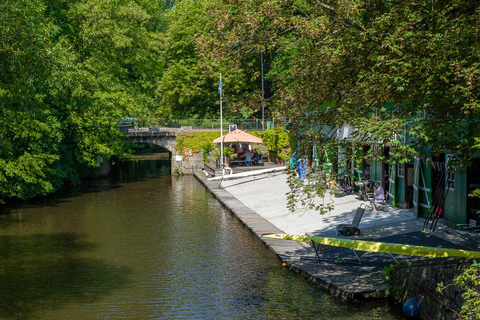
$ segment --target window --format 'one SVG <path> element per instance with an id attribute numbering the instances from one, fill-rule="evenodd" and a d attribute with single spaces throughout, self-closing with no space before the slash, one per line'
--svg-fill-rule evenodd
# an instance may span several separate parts
<path id="1" fill-rule="evenodd" d="M 455 176 L 455 171 L 447 171 L 447 183 L 446 187 L 451 190 L 454 190 Z"/>
<path id="2" fill-rule="evenodd" d="M 397 176 L 402 177 L 404 177 L 405 173 L 405 165 L 403 162 L 402 164 L 398 164 L 397 167 Z"/>
<path id="3" fill-rule="evenodd" d="M 446 158 L 446 166 L 447 170 L 446 175 L 446 188 L 447 188 L 453 191 L 454 189 L 455 178 L 455 174 L 456 168 L 454 167 L 449 166 L 450 159 L 451 160 L 453 160 L 455 158 L 451 155 L 447 155 Z"/>
<path id="4" fill-rule="evenodd" d="M 374 159 L 376 159 L 379 155 L 379 146 L 375 144 L 375 145 L 372 146 L 372 154 Z"/>

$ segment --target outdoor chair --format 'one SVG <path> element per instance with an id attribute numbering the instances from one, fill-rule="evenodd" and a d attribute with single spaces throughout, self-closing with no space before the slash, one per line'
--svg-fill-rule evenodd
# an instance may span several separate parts
<path id="1" fill-rule="evenodd" d="M 389 210 L 388 195 L 388 191 L 384 196 L 384 201 L 375 203 L 378 211 L 387 211 Z"/>

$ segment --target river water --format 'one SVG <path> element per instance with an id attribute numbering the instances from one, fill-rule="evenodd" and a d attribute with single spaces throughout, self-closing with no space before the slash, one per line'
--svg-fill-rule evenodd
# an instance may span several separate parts
<path id="1" fill-rule="evenodd" d="M 0 216 L 0 319 L 342 319 L 401 319 L 398 307 L 375 304 L 347 305 L 326 294 L 299 276 L 282 267 L 279 259 L 244 227 L 192 176 L 170 176 L 168 162 L 156 161 L 125 162 L 116 174 L 107 179 L 95 180 L 50 198 L 8 208 Z"/>

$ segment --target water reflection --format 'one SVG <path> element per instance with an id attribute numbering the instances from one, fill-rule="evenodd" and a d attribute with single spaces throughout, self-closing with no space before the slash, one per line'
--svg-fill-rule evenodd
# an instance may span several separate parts
<path id="1" fill-rule="evenodd" d="M 389 308 L 376 305 L 357 307 L 343 305 L 286 269 L 282 269 L 276 256 L 243 226 L 193 177 L 169 176 L 169 170 L 161 166 L 139 162 L 134 164 L 139 177 L 124 172 L 107 183 L 103 180 L 95 181 L 47 203 L 35 203 L 12 209 L 9 218 L 0 217 L 0 317 L 9 318 L 64 319 L 342 319 L 381 319 L 396 318 L 397 314 Z"/>
<path id="2" fill-rule="evenodd" d="M 66 302 L 89 303 L 98 300 L 101 296 L 110 294 L 114 291 L 125 287 L 128 283 L 128 278 L 131 272 L 128 268 L 109 265 L 97 260 L 84 259 L 76 257 L 76 253 L 88 250 L 94 250 L 94 246 L 83 241 L 79 236 L 72 234 L 60 234 L 46 235 L 7 236 L 0 236 L 0 317 L 14 317 L 23 318 L 46 309 L 55 308 Z"/>

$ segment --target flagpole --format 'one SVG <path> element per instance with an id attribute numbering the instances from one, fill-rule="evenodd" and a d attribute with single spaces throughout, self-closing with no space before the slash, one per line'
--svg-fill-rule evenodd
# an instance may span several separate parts
<path id="1" fill-rule="evenodd" d="M 263 52 L 261 49 L 261 74 L 262 98 L 262 131 L 264 131 L 264 83 L 263 66 Z"/>
<path id="2" fill-rule="evenodd" d="M 224 141 L 223 134 L 223 123 L 222 106 L 222 102 L 223 90 L 221 72 L 220 74 L 220 83 L 219 87 L 220 99 L 220 121 L 221 129 L 220 127 L 221 137 L 221 150 L 220 163 L 220 167 L 222 170 L 222 176 L 224 172 L 223 161 L 223 139 Z"/>

